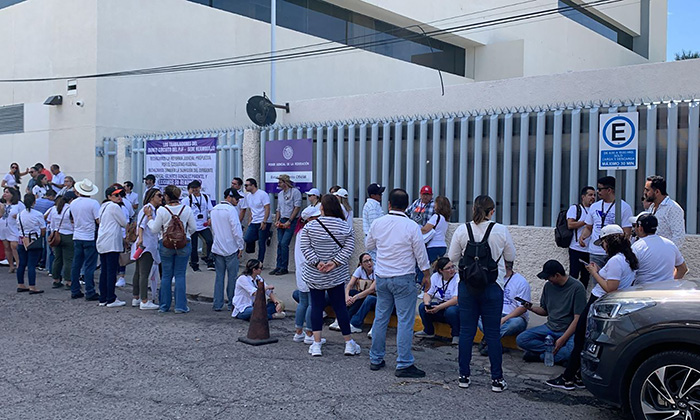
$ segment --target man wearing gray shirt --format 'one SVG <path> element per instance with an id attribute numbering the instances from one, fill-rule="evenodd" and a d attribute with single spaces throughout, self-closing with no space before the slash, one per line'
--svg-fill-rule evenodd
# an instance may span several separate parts
<path id="1" fill-rule="evenodd" d="M 283 174 L 278 177 L 278 186 L 281 190 L 278 196 L 277 205 L 277 209 L 275 217 L 275 226 L 277 229 L 278 242 L 276 267 L 269 274 L 282 275 L 288 274 L 289 250 L 289 246 L 295 231 L 298 216 L 300 211 L 302 199 L 301 192 L 296 188 L 288 175 Z"/>

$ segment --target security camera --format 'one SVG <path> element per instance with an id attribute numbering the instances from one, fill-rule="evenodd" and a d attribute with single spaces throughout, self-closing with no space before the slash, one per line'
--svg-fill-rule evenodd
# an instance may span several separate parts
<path id="1" fill-rule="evenodd" d="M 84 102 L 79 100 L 80 101 L 76 101 L 75 104 L 76 105 L 80 107 L 83 107 L 84 106 Z"/>

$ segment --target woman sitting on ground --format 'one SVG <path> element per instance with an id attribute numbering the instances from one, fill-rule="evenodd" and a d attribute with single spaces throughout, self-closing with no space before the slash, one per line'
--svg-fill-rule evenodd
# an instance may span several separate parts
<path id="1" fill-rule="evenodd" d="M 359 263 L 357 268 L 352 275 L 345 289 L 345 296 L 348 313 L 351 318 L 350 323 L 351 333 L 361 333 L 365 318 L 370 311 L 374 310 L 376 303 L 376 288 L 373 262 L 371 256 L 367 253 L 362 253 L 359 258 Z M 328 328 L 336 330 L 340 330 L 337 320 Z"/>
<path id="2" fill-rule="evenodd" d="M 431 284 L 429 290 L 423 294 L 423 301 L 419 306 L 419 313 L 425 330 L 414 333 L 417 338 L 433 338 L 435 335 L 434 322 L 439 322 L 448 323 L 451 327 L 452 344 L 459 344 L 459 339 L 460 323 L 458 301 L 458 291 L 459 277 L 455 265 L 449 258 L 443 257 L 437 260 L 434 265 L 434 273 L 431 277 Z"/>
<path id="3" fill-rule="evenodd" d="M 232 317 L 244 320 L 250 320 L 252 313 L 259 282 L 264 281 L 260 275 L 262 271 L 262 263 L 256 259 L 252 259 L 247 262 L 242 275 L 237 279 L 233 301 L 234 308 L 232 313 Z M 267 300 L 266 308 L 268 319 L 281 319 L 286 317 L 283 304 L 273 292 L 274 286 L 269 284 L 265 284 L 265 292 Z"/>

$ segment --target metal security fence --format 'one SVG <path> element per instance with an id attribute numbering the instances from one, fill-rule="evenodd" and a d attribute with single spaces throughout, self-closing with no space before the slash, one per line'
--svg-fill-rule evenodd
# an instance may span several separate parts
<path id="1" fill-rule="evenodd" d="M 415 200 L 422 185 L 431 185 L 435 196 L 446 195 L 453 205 L 453 221 L 464 222 L 470 215 L 473 198 L 487 193 L 497 201 L 496 219 L 501 223 L 535 226 L 553 226 L 559 212 L 577 201 L 580 189 L 588 184 L 595 187 L 597 179 L 608 172 L 597 170 L 599 114 L 632 111 L 639 111 L 639 170 L 626 172 L 617 182 L 617 193 L 638 212 L 642 210 L 641 199 L 645 177 L 656 174 L 666 176 L 669 194 L 685 209 L 688 233 L 698 233 L 698 138 L 700 123 L 699 101 L 678 99 L 663 101 L 636 101 L 561 105 L 520 109 L 490 110 L 372 120 L 337 121 L 289 126 L 274 126 L 261 131 L 261 156 L 265 155 L 265 142 L 278 140 L 309 138 L 314 139 L 314 185 L 325 193 L 330 186 L 338 184 L 348 189 L 355 216 L 360 217 L 368 183 L 377 182 L 390 188 L 404 187 Z M 261 161 L 261 178 L 264 178 L 264 165 Z M 387 209 L 387 193 L 382 206 Z"/>
<path id="2" fill-rule="evenodd" d="M 244 129 L 235 129 L 212 130 L 150 134 L 139 135 L 127 137 L 128 145 L 126 149 L 126 154 L 131 157 L 131 179 L 134 184 L 134 190 L 141 198 L 144 188 L 143 179 L 145 175 L 146 159 L 146 141 L 153 140 L 217 138 L 217 162 L 216 189 L 217 195 L 230 185 L 232 178 L 242 176 L 242 149 Z M 105 149 L 110 151 L 105 153 L 104 178 L 104 186 L 117 181 L 116 158 L 112 167 L 107 159 L 112 153 L 116 156 L 116 139 L 105 139 Z"/>

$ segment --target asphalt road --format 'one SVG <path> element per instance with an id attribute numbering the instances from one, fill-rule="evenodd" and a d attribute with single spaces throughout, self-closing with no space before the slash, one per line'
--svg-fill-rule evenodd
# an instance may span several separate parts
<path id="1" fill-rule="evenodd" d="M 39 273 L 39 286 L 47 291 L 40 295 L 16 294 L 15 277 L 0 267 L 0 419 L 187 418 L 338 418 L 342 419 L 417 418 L 518 419 L 528 418 L 619 419 L 619 414 L 584 391 L 565 392 L 547 388 L 542 381 L 559 373 L 562 368 L 523 364 L 517 351 L 504 355 L 504 370 L 510 388 L 502 394 L 491 393 L 487 358 L 475 355 L 471 386 L 467 391 L 457 387 L 457 348 L 444 343 L 424 342 L 413 345 L 418 366 L 429 372 L 423 380 L 401 380 L 393 375 L 395 345 L 387 347 L 387 369 L 377 372 L 369 371 L 368 350 L 371 341 L 363 334 L 357 337 L 363 353 L 356 357 L 343 356 L 342 338 L 338 332 L 326 332 L 327 341 L 322 358 L 310 358 L 305 344 L 292 342 L 293 318 L 271 321 L 271 335 L 280 339 L 279 343 L 254 348 L 236 341 L 247 332 L 248 323 L 232 319 L 227 312 L 213 313 L 210 303 L 191 302 L 189 315 L 164 314 L 127 307 L 112 309 L 98 307 L 96 303 L 70 299 L 68 291 L 50 289 L 50 277 Z M 130 292 L 120 289 L 117 296 L 130 303 Z M 389 343 L 395 338 L 392 330 Z"/>

